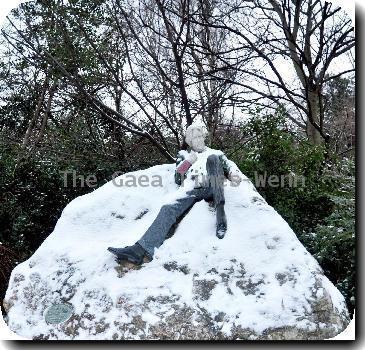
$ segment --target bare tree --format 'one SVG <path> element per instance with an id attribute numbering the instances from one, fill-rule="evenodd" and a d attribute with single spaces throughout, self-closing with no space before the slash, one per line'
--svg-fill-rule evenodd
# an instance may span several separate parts
<path id="1" fill-rule="evenodd" d="M 213 12 L 214 8 L 208 0 L 200 1 L 190 0 L 172 1 L 152 0 L 140 1 L 138 7 L 121 0 L 115 0 L 110 12 L 116 23 L 120 34 L 124 39 L 128 60 L 128 68 L 137 87 L 140 98 L 146 100 L 155 112 L 157 117 L 173 132 L 176 140 L 183 139 L 184 128 L 192 123 L 196 117 L 201 119 L 206 125 L 210 134 L 214 137 L 216 127 L 225 118 L 222 108 L 227 102 L 231 84 L 221 77 L 229 76 L 233 80 L 235 75 L 233 70 L 223 66 L 215 56 L 224 46 L 227 36 L 223 30 L 209 28 L 191 22 L 192 14 L 202 11 L 207 15 Z M 131 37 L 126 37 L 123 22 L 127 27 Z M 210 73 L 214 70 L 220 78 L 215 78 Z M 185 143 L 181 145 L 177 142 L 179 146 L 186 147 Z"/>
<path id="2" fill-rule="evenodd" d="M 351 20 L 343 13 L 339 7 L 334 7 L 331 3 L 318 0 L 254 0 L 250 1 L 235 1 L 232 5 L 220 6 L 221 11 L 214 16 L 206 16 L 203 21 L 196 15 L 191 21 L 211 28 L 222 29 L 234 34 L 236 39 L 236 48 L 240 47 L 243 52 L 248 50 L 252 52 L 251 60 L 253 64 L 251 68 L 235 66 L 238 72 L 245 74 L 246 81 L 239 80 L 235 83 L 241 86 L 243 92 L 248 91 L 252 93 L 246 101 L 270 108 L 268 101 L 286 105 L 290 112 L 288 116 L 299 126 L 305 129 L 309 140 L 314 144 L 319 144 L 330 138 L 324 127 L 325 111 L 323 101 L 323 88 L 332 78 L 353 72 L 354 68 L 332 69 L 337 59 L 351 50 L 355 46 L 354 30 L 351 24 Z M 220 59 L 232 67 L 227 54 L 220 53 Z M 293 66 L 293 71 L 289 74 L 290 68 L 289 63 Z"/>
<path id="3" fill-rule="evenodd" d="M 26 30 L 21 30 L 18 26 L 12 19 L 8 17 L 9 22 L 12 28 L 14 35 L 10 35 L 4 32 L 3 34 L 13 46 L 18 48 L 18 50 L 26 50 L 31 52 L 36 63 L 50 65 L 54 71 L 68 81 L 68 83 L 85 98 L 91 108 L 98 113 L 100 117 L 105 119 L 121 128 L 121 129 L 149 140 L 149 142 L 158 148 L 165 157 L 170 160 L 174 159 L 164 137 L 155 122 L 154 117 L 146 108 L 145 104 L 139 100 L 127 85 L 128 81 L 124 79 L 120 74 L 122 70 L 120 66 L 116 70 L 114 66 L 115 60 L 110 60 L 109 51 L 100 48 L 95 40 L 87 29 L 82 25 L 82 21 L 77 17 L 77 8 L 68 7 L 66 12 L 64 7 L 58 8 L 49 3 L 40 5 L 49 9 L 55 17 L 55 21 L 61 32 L 63 37 L 72 44 L 75 34 L 70 32 L 70 23 L 76 22 L 83 36 L 84 41 L 91 47 L 99 64 L 105 74 L 105 78 L 113 78 L 112 83 L 104 84 L 104 88 L 96 90 L 91 86 L 87 77 L 85 77 L 82 67 L 77 66 L 78 61 L 76 56 L 74 61 L 67 57 L 59 57 L 54 53 L 58 50 L 52 44 L 39 34 L 37 23 L 33 23 L 26 17 Z M 136 112 L 134 111 L 120 111 L 120 107 L 114 108 L 107 103 L 110 87 L 114 87 L 114 92 L 120 90 L 132 100 L 137 107 L 137 113 L 140 112 L 146 117 L 153 132 L 132 119 Z M 116 96 L 117 100 L 121 98 L 120 94 Z M 69 61 L 72 65 L 68 64 Z"/>
<path id="4" fill-rule="evenodd" d="M 40 11 L 49 13 L 50 21 L 43 24 L 43 30 L 51 26 L 50 34 L 44 34 L 37 23 L 28 16 L 22 28 L 9 18 L 12 30 L 2 34 L 17 52 L 32 52 L 31 64 L 47 73 L 45 67 L 51 70 L 51 81 L 61 81 L 72 95 L 76 92 L 82 96 L 94 113 L 123 132 L 142 137 L 156 147 L 170 161 L 177 148 L 186 147 L 182 140 L 185 127 L 200 118 L 214 137 L 218 125 L 233 125 L 237 110 L 259 105 L 272 110 L 284 105 L 288 117 L 306 132 L 310 141 L 316 145 L 329 140 L 323 91 L 332 79 L 353 72 L 354 68 L 334 70 L 336 60 L 350 51 L 354 45 L 354 35 L 350 20 L 337 8 L 333 8 L 332 4 L 318 0 L 259 0 L 230 2 L 207 0 L 142 0 L 137 3 L 127 0 L 107 0 L 97 7 L 99 19 L 95 18 L 93 23 L 104 22 L 95 26 L 89 23 L 90 13 L 85 12 L 80 4 L 60 1 L 40 2 Z M 50 111 L 54 93 L 51 89 L 40 95 L 42 108 Z M 42 137 L 50 113 L 45 112 L 39 132 Z M 60 37 L 67 51 L 61 53 L 56 42 Z M 41 117 L 37 107 L 34 116 Z M 34 123 L 30 120 L 30 133 Z M 29 138 L 27 130 L 25 141 Z"/>
<path id="5" fill-rule="evenodd" d="M 232 98 L 233 90 L 233 82 L 235 81 L 236 71 L 235 67 L 231 68 L 219 59 L 219 54 L 227 49 L 229 38 L 227 31 L 203 25 L 192 23 L 188 45 L 190 54 L 195 65 L 190 74 L 195 81 L 195 88 L 198 92 L 199 99 L 196 104 L 197 108 L 196 113 L 201 115 L 211 135 L 211 139 L 215 139 L 217 129 L 223 125 L 233 125 L 234 121 L 234 112 L 230 121 L 225 109 L 229 108 L 234 111 L 234 102 Z M 199 17 L 202 21 L 206 18 L 211 18 L 218 5 L 210 0 L 198 0 L 195 4 L 195 9 L 194 14 Z"/>

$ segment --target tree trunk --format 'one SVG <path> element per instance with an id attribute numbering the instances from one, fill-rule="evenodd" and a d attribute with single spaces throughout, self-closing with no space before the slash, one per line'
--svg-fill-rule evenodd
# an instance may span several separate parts
<path id="1" fill-rule="evenodd" d="M 33 147 L 40 143 L 44 135 L 45 130 L 47 125 L 47 123 L 51 110 L 52 103 L 54 95 L 56 91 L 57 85 L 57 80 L 56 78 L 49 90 L 49 94 L 47 102 L 46 109 L 44 113 L 42 121 L 38 135 L 34 143 Z"/>
<path id="2" fill-rule="evenodd" d="M 39 97 L 37 103 L 32 119 L 30 121 L 24 137 L 23 140 L 22 145 L 22 149 L 26 148 L 29 142 L 33 129 L 37 122 L 39 118 L 41 110 L 42 105 L 44 101 L 45 95 L 48 88 L 49 81 L 49 77 L 47 76 L 43 84 L 41 92 Z"/>
<path id="3" fill-rule="evenodd" d="M 319 103 L 319 97 L 317 92 L 313 91 L 308 91 L 308 108 L 310 111 L 310 116 L 308 116 L 306 124 L 306 131 L 308 139 L 313 145 L 319 145 L 323 144 L 324 140 L 320 132 L 313 123 L 314 123 L 321 128 L 321 123 Z"/>

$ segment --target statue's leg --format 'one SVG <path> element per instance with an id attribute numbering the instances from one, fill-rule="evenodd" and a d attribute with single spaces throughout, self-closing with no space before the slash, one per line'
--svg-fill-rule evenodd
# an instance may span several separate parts
<path id="1" fill-rule="evenodd" d="M 219 158 L 217 155 L 210 155 L 207 160 L 206 166 L 208 179 L 208 183 L 212 190 L 214 201 L 216 208 L 220 204 L 225 204 L 224 191 L 224 172 L 223 167 Z"/>
<path id="2" fill-rule="evenodd" d="M 216 209 L 216 218 L 217 222 L 216 227 L 216 234 L 218 238 L 223 238 L 227 229 L 227 221 L 224 208 L 225 201 L 224 192 L 224 181 L 225 179 L 223 167 L 219 158 L 217 155 L 210 155 L 207 160 L 207 164 L 206 164 L 208 179 L 208 183 L 211 188 L 213 195 L 214 204 Z"/>
<path id="3" fill-rule="evenodd" d="M 207 197 L 208 189 L 195 189 L 191 191 L 188 191 L 186 197 L 180 198 L 171 204 L 167 204 L 162 206 L 158 215 L 146 232 L 137 243 L 145 249 L 151 258 L 154 253 L 154 249 L 162 245 L 165 239 L 170 236 L 171 230 L 190 209 L 197 202 Z"/>

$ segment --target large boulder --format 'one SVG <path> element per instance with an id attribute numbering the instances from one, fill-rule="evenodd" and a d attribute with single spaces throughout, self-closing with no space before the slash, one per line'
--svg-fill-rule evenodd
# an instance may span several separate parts
<path id="1" fill-rule="evenodd" d="M 211 339 L 327 339 L 335 336 L 347 326 L 349 319 L 343 296 L 324 275 L 316 260 L 304 248 L 288 225 L 273 208 L 266 203 L 248 179 L 235 188 L 228 182 L 225 188 L 227 217 L 229 226 L 225 239 L 220 240 L 215 237 L 215 212 L 206 201 L 198 202 L 180 223 L 175 232 L 156 252 L 154 260 L 137 268 L 126 265 L 118 265 L 106 247 L 131 245 L 140 237 L 153 221 L 162 205 L 182 195 L 186 188 L 178 188 L 173 181 L 174 164 L 167 164 L 124 175 L 88 194 L 75 199 L 65 208 L 54 230 L 30 259 L 18 265 L 12 273 L 4 304 L 7 311 L 7 323 L 11 330 L 24 337 L 32 339 Z M 72 317 L 56 325 L 45 318 L 50 306 L 62 303 L 73 307 Z M 146 179 L 137 184 L 140 175 L 148 175 L 150 185 L 146 187 Z"/>

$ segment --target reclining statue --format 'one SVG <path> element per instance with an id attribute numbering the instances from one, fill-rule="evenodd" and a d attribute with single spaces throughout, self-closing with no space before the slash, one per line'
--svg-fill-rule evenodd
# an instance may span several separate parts
<path id="1" fill-rule="evenodd" d="M 229 179 L 233 185 L 237 186 L 242 180 L 242 174 L 234 163 L 229 161 L 222 151 L 208 148 L 205 144 L 205 138 L 207 134 L 205 128 L 195 125 L 190 125 L 186 131 L 186 142 L 191 148 L 190 152 L 183 150 L 178 152 L 176 163 L 175 178 L 175 183 L 183 187 L 186 181 L 193 181 L 193 185 L 185 187 L 194 189 L 187 189 L 183 198 L 179 198 L 172 203 L 163 205 L 160 210 L 156 218 L 139 241 L 132 246 L 128 246 L 124 248 L 117 248 L 109 247 L 108 250 L 115 255 L 118 263 L 125 261 L 138 265 L 142 264 L 145 258 L 149 261 L 153 260 L 154 249 L 160 247 L 163 243 L 165 239 L 171 235 L 171 231 L 193 206 L 197 202 L 203 200 L 214 203 L 216 214 L 216 236 L 220 239 L 224 238 L 227 228 L 227 221 L 224 208 L 225 201 L 224 194 L 224 183 L 225 177 Z"/>

